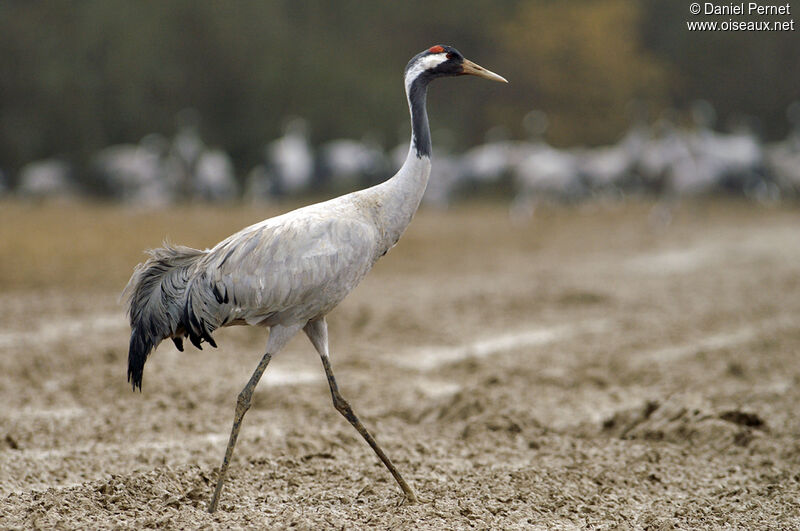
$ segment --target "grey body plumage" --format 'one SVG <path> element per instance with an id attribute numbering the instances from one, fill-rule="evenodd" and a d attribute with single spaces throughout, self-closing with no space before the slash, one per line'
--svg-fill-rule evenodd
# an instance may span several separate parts
<path id="1" fill-rule="evenodd" d="M 425 104 L 428 83 L 438 77 L 471 74 L 498 81 L 506 80 L 468 61 L 452 47 L 437 45 L 415 56 L 405 69 L 405 85 L 412 123 L 412 139 L 407 159 L 396 175 L 379 185 L 306 207 L 249 226 L 206 251 L 169 245 L 150 251 L 150 259 L 137 267 L 124 292 L 127 297 L 131 331 L 127 380 L 141 391 L 144 365 L 148 357 L 161 341 L 171 337 L 180 350 L 184 336 L 199 348 L 204 341 L 216 347 L 212 334 L 219 327 L 235 325 L 256 325 L 270 328 L 266 352 L 249 382 L 239 395 L 232 432 L 209 509 L 214 512 L 243 417 L 250 405 L 252 393 L 272 356 L 302 328 L 322 358 L 335 407 L 358 430 L 396 479 L 409 502 L 417 498 L 338 391 L 329 361 L 326 316 L 362 280 L 379 258 L 395 245 L 415 214 L 425 190 L 430 172 L 430 135 Z"/>
<path id="2" fill-rule="evenodd" d="M 148 355 L 163 339 L 188 337 L 198 348 L 203 340 L 216 346 L 211 335 L 218 327 L 236 325 L 275 326 L 309 321 L 327 314 L 359 283 L 375 263 L 396 241 L 402 228 L 386 226 L 381 220 L 381 197 L 385 191 L 379 186 L 299 209 L 248 227 L 217 244 L 213 249 L 203 251 L 180 246 L 167 246 L 151 251 L 151 258 L 137 268 L 126 289 L 132 330 L 129 357 L 129 379 L 135 388 L 141 388 L 143 367 Z"/>

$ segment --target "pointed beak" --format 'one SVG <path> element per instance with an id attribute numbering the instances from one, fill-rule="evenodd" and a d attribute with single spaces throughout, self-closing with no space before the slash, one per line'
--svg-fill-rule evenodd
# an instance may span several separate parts
<path id="1" fill-rule="evenodd" d="M 494 81 L 509 83 L 506 79 L 501 76 L 490 71 L 464 58 L 462 65 L 462 75 L 473 75 Z"/>

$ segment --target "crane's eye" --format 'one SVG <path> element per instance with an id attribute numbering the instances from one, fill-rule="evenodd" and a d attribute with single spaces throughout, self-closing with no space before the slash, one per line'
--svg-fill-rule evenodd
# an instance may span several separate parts
<path id="1" fill-rule="evenodd" d="M 453 59 L 455 56 L 455 54 L 451 52 L 446 54 L 447 59 Z"/>

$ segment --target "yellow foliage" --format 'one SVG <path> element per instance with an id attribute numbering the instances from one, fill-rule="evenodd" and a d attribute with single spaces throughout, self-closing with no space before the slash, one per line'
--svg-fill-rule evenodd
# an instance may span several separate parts
<path id="1" fill-rule="evenodd" d="M 556 142 L 607 142 L 628 126 L 625 108 L 632 100 L 639 99 L 660 104 L 665 97 L 667 69 L 640 45 L 639 24 L 641 9 L 639 0 L 571 0 L 526 2 L 522 4 L 515 20 L 505 28 L 505 46 L 515 57 L 521 84 L 535 87 L 535 93 L 530 95 L 530 107 L 547 111 L 551 126 L 547 136 Z"/>

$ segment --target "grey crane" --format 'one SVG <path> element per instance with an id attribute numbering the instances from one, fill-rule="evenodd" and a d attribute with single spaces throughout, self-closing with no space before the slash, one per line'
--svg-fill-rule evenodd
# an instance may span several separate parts
<path id="1" fill-rule="evenodd" d="M 143 370 L 148 355 L 163 340 L 170 337 L 180 351 L 185 336 L 199 349 L 203 341 L 217 347 L 211 333 L 221 326 L 252 325 L 270 328 L 266 351 L 247 384 L 238 395 L 232 429 L 208 512 L 215 512 L 244 415 L 250 406 L 253 392 L 271 359 L 302 328 L 320 356 L 335 407 L 365 439 L 396 480 L 409 502 L 417 502 L 416 495 L 340 393 L 330 363 L 326 316 L 361 281 L 381 256 L 394 246 L 410 222 L 425 191 L 431 167 L 431 141 L 426 109 L 427 86 L 434 78 L 469 74 L 504 83 L 505 79 L 469 61 L 451 46 L 435 45 L 412 58 L 405 70 L 405 86 L 413 130 L 408 156 L 397 174 L 381 184 L 271 218 L 241 230 L 207 251 L 170 245 L 150 251 L 151 258 L 136 268 L 124 292 L 127 297 L 131 329 L 127 380 L 141 391 Z"/>

